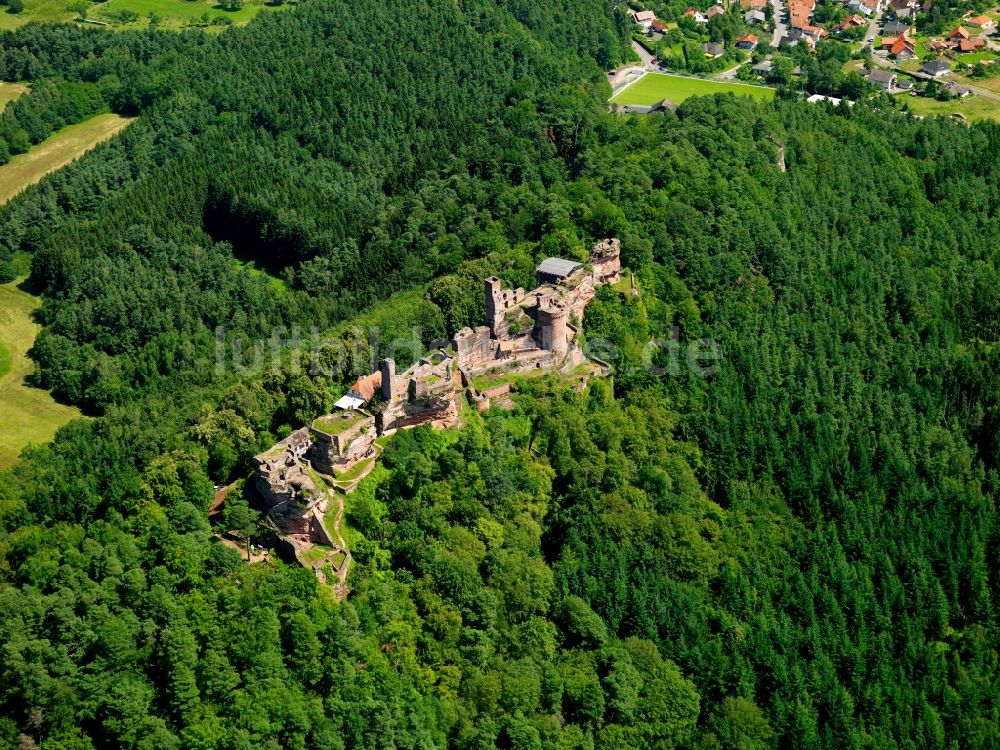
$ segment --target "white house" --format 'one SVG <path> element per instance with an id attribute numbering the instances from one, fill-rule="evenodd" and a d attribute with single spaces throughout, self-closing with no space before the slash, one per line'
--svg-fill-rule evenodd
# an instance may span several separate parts
<path id="1" fill-rule="evenodd" d="M 952 72 L 949 64 L 940 60 L 935 60 L 926 63 L 922 66 L 921 71 L 926 74 L 934 78 L 944 77 Z"/>
<path id="2" fill-rule="evenodd" d="M 995 26 L 995 22 L 990 16 L 980 15 L 966 20 L 965 24 L 987 31 L 992 30 Z"/>
<path id="3" fill-rule="evenodd" d="M 895 88 L 897 77 L 895 73 L 889 70 L 875 69 L 870 73 L 869 78 L 870 82 L 877 87 L 883 90 L 891 90 Z"/>
<path id="4" fill-rule="evenodd" d="M 655 13 L 650 10 L 643 10 L 641 11 L 633 11 L 632 15 L 635 22 L 644 28 L 648 29 L 656 18 Z"/>

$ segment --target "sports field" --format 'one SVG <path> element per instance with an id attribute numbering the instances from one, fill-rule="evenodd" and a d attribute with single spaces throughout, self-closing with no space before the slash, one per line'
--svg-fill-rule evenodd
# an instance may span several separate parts
<path id="1" fill-rule="evenodd" d="M 739 83 L 714 81 L 653 73 L 648 73 L 613 98 L 614 103 L 624 105 L 653 105 L 666 98 L 677 104 L 691 96 L 721 93 L 733 93 L 737 95 L 749 95 L 761 99 L 772 99 L 776 90 L 769 88 Z"/>
<path id="2" fill-rule="evenodd" d="M 27 153 L 14 156 L 7 164 L 0 166 L 0 205 L 29 186 L 40 181 L 45 175 L 70 163 L 88 150 L 126 127 L 133 120 L 113 114 L 102 114 L 58 131 L 43 142 L 33 147 Z"/>
<path id="3" fill-rule="evenodd" d="M 30 317 L 39 300 L 18 288 L 16 282 L 0 285 L 0 379 L 0 469 L 7 468 L 15 462 L 21 449 L 29 443 L 39 444 L 50 441 L 59 427 L 80 414 L 77 409 L 55 402 L 48 392 L 27 386 L 23 380 L 32 372 L 33 365 L 26 355 L 40 328 Z"/>
<path id="4" fill-rule="evenodd" d="M 0 111 L 11 101 L 15 100 L 28 91 L 28 85 L 21 83 L 10 83 L 0 81 Z"/>

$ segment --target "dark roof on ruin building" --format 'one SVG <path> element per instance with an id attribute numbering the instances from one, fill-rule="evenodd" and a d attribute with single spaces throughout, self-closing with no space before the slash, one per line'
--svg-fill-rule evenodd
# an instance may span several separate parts
<path id="1" fill-rule="evenodd" d="M 542 261 L 536 269 L 536 273 L 550 276 L 567 277 L 583 265 L 579 262 L 560 258 L 550 257 Z"/>

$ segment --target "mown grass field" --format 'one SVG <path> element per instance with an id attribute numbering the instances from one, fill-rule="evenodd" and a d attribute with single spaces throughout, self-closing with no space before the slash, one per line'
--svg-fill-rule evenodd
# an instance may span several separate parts
<path id="1" fill-rule="evenodd" d="M 7 165 L 0 166 L 0 204 L 4 203 L 29 186 L 38 182 L 46 175 L 70 163 L 88 150 L 126 127 L 133 120 L 113 114 L 102 114 L 57 132 L 25 154 L 14 156 Z"/>
<path id="2" fill-rule="evenodd" d="M 721 93 L 733 93 L 737 95 L 747 95 L 762 99 L 774 98 L 775 89 L 738 83 L 724 82 L 651 73 L 647 74 L 617 95 L 613 100 L 618 105 L 652 105 L 666 98 L 677 104 L 691 96 Z"/>
<path id="3" fill-rule="evenodd" d="M 896 98 L 901 102 L 906 102 L 910 111 L 916 115 L 927 117 L 937 115 L 951 115 L 955 113 L 962 113 L 969 122 L 990 119 L 1000 122 L 1000 102 L 980 96 L 971 96 L 960 99 L 941 101 L 928 97 L 916 97 L 903 95 Z"/>
<path id="4" fill-rule="evenodd" d="M 18 288 L 17 282 L 0 285 L 0 374 L 0 427 L 0 469 L 7 468 L 15 462 L 21 449 L 30 443 L 40 444 L 50 441 L 59 427 L 80 414 L 77 409 L 57 403 L 48 392 L 26 386 L 25 379 L 34 368 L 26 353 L 32 345 L 40 327 L 31 318 L 31 313 L 39 303 L 38 299 Z"/>
<path id="5" fill-rule="evenodd" d="M 266 6 L 276 10 L 289 7 L 289 3 L 281 6 L 267 6 L 263 0 L 246 0 L 242 10 L 230 12 L 222 9 L 215 0 L 110 0 L 90 5 L 87 18 L 108 23 L 111 28 L 140 28 L 150 25 L 150 16 L 154 14 L 159 17 L 158 25 L 162 28 L 180 28 L 203 25 L 202 18 L 207 12 L 209 24 L 215 17 L 228 17 L 234 25 L 244 25 Z M 13 29 L 33 21 L 45 23 L 56 23 L 72 21 L 78 19 L 73 0 L 24 0 L 24 11 L 19 14 L 10 14 L 0 7 L 0 30 Z M 121 10 L 131 11 L 138 16 L 135 20 L 125 23 L 117 22 Z M 217 31 L 226 27 L 207 25 L 206 30 Z"/>
<path id="6" fill-rule="evenodd" d="M 996 60 L 1000 55 L 996 51 L 990 50 L 986 50 L 981 52 L 958 54 L 954 58 L 956 63 L 961 63 L 973 65 L 980 62 Z"/>
<path id="7" fill-rule="evenodd" d="M 78 15 L 71 8 L 74 3 L 70 0 L 25 0 L 22 13 L 14 14 L 8 12 L 6 7 L 0 8 L 0 30 L 11 30 L 33 21 L 44 23 L 57 23 L 70 21 Z"/>
<path id="8" fill-rule="evenodd" d="M 15 100 L 28 91 L 28 85 L 21 83 L 10 83 L 0 81 L 0 112 L 11 101 Z"/>
<path id="9" fill-rule="evenodd" d="M 158 19 L 158 28 L 182 28 L 200 25 L 208 30 L 222 30 L 225 26 L 213 25 L 212 20 L 224 18 L 236 25 L 244 25 L 265 8 L 272 10 L 281 10 L 291 7 L 288 3 L 278 6 L 267 5 L 263 0 L 246 0 L 243 8 L 237 11 L 225 11 L 215 0 L 110 0 L 92 7 L 90 18 L 106 22 L 114 28 L 139 28 L 149 25 L 151 17 L 155 15 Z M 134 13 L 138 17 L 133 21 L 123 23 L 118 20 L 122 11 Z"/>

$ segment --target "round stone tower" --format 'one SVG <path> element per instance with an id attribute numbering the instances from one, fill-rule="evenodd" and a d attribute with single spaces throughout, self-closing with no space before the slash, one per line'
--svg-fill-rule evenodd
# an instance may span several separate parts
<path id="1" fill-rule="evenodd" d="M 565 354 L 568 348 L 568 308 L 554 297 L 546 297 L 539 301 L 537 313 L 537 324 L 541 333 L 541 344 L 543 349 L 559 354 Z"/>

